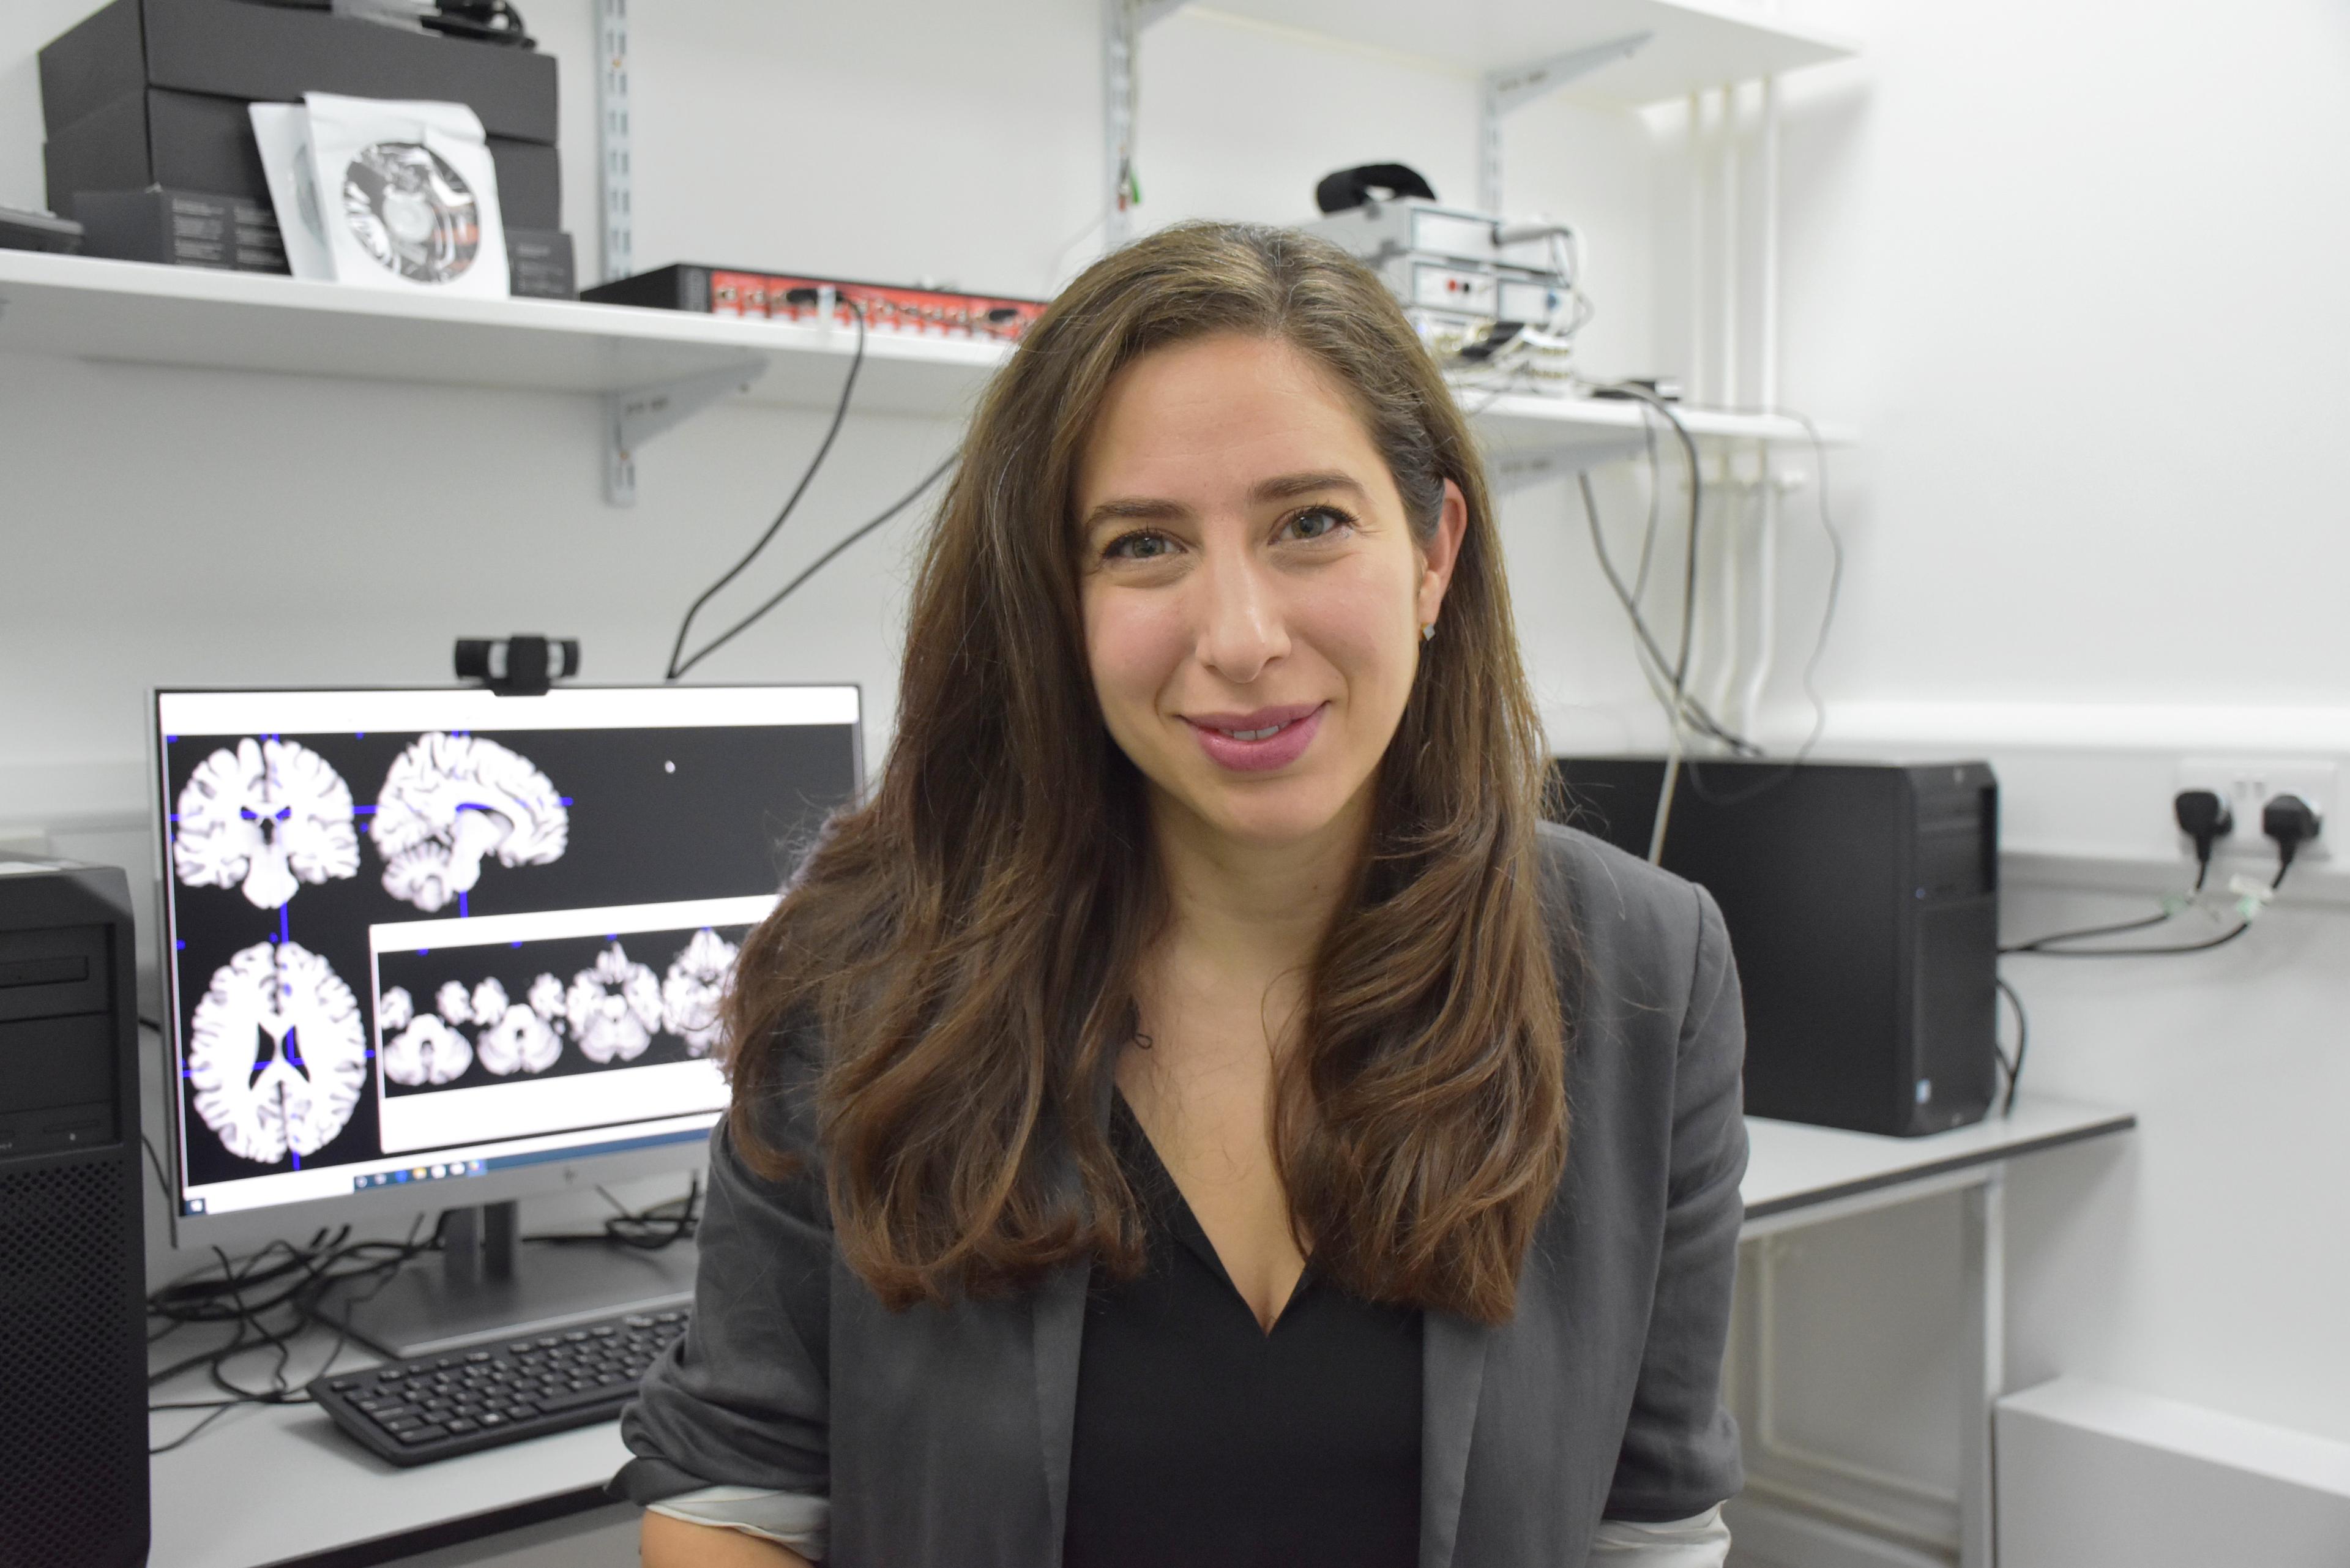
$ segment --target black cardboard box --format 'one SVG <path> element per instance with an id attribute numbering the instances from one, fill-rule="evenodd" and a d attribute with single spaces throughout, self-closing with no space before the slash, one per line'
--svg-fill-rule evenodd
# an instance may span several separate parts
<path id="1" fill-rule="evenodd" d="M 452 100 L 472 106 L 489 134 L 552 146 L 557 141 L 557 76 L 555 59 L 533 50 L 417 33 L 310 9 L 292 9 L 240 0 L 116 0 L 40 50 L 38 63 L 46 129 L 53 134 L 143 88 L 157 87 L 236 99 L 291 101 L 312 90 L 384 99 Z"/>
<path id="2" fill-rule="evenodd" d="M 84 230 L 84 254 L 107 258 L 279 274 L 290 272 L 277 223 L 268 204 L 237 197 L 152 188 L 136 192 L 82 192 L 78 205 Z"/>
<path id="3" fill-rule="evenodd" d="M 270 193 L 244 101 L 151 87 L 133 91 L 79 120 L 53 131 L 44 151 L 48 205 L 62 215 L 76 216 L 75 199 L 81 192 L 140 190 L 153 185 L 268 202 Z M 546 230 L 561 228 L 560 154 L 551 146 L 493 136 L 487 144 L 497 171 L 502 218 L 510 226 Z"/>
<path id="4" fill-rule="evenodd" d="M 511 292 L 514 296 L 570 300 L 577 296 L 572 236 L 565 233 L 508 226 L 505 232 L 509 265 Z"/>

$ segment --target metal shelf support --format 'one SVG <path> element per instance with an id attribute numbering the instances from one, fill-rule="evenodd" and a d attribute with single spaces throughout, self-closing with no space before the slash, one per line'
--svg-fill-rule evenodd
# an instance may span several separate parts
<path id="1" fill-rule="evenodd" d="M 1499 215 L 1503 211 L 1502 121 L 1510 112 L 1583 76 L 1636 53 L 1654 37 L 1653 31 L 1642 31 L 1522 66 L 1490 71 L 1483 78 L 1481 108 L 1480 211 Z"/>
<path id="2" fill-rule="evenodd" d="M 765 371 L 765 361 L 747 360 L 738 366 L 606 395 L 606 491 L 608 504 L 633 507 L 638 497 L 634 454 L 643 442 L 679 425 L 717 400 L 745 389 Z"/>
<path id="3" fill-rule="evenodd" d="M 627 0 L 597 0 L 600 67 L 598 78 L 599 185 L 602 223 L 599 258 L 602 281 L 611 282 L 633 272 L 632 174 Z"/>
<path id="4" fill-rule="evenodd" d="M 1187 0 L 1103 0 L 1104 195 L 1104 251 L 1117 248 L 1132 236 L 1131 193 L 1136 187 L 1135 140 L 1139 85 L 1138 50 L 1142 34 L 1151 26 L 1182 7 Z"/>

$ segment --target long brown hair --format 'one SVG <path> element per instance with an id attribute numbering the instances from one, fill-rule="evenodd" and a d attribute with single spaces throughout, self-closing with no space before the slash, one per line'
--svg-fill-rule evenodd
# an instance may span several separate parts
<path id="1" fill-rule="evenodd" d="M 1114 375 L 1152 348 L 1223 332 L 1284 340 L 1322 363 L 1350 393 L 1424 543 L 1433 534 L 1449 479 L 1467 499 L 1468 527 L 1440 617 L 1379 774 L 1366 857 L 1312 965 L 1297 1041 L 1279 1067 L 1272 1133 L 1279 1170 L 1318 1268 L 1364 1296 L 1500 1322 L 1511 1314 L 1520 1263 L 1563 1168 L 1566 1121 L 1560 998 L 1534 884 L 1542 739 L 1519 658 L 1490 502 L 1469 428 L 1398 306 L 1376 276 L 1328 244 L 1271 227 L 1198 223 L 1163 231 L 1095 263 L 1037 321 L 983 398 L 922 557 L 910 607 L 895 740 L 870 800 L 837 816 L 742 954 L 726 1016 L 733 1138 L 754 1167 L 782 1177 L 795 1163 L 760 1133 L 779 1096 L 802 1091 L 795 1045 L 812 1041 L 822 1173 L 843 1258 L 891 1306 L 1024 1287 L 1063 1262 L 1099 1258 L 1121 1274 L 1141 1266 L 1140 1220 L 1100 1119 L 1119 1052 L 1133 1034 L 1138 970 L 1164 915 L 1138 771 L 1109 738 L 1091 684 L 1078 607 L 1072 476 Z"/>

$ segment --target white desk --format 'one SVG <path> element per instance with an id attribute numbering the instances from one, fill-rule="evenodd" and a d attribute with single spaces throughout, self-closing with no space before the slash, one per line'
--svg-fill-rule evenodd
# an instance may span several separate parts
<path id="1" fill-rule="evenodd" d="M 598 1506 L 602 1485 L 627 1458 L 610 1422 L 405 1471 L 343 1440 L 322 1413 L 304 1406 L 234 1410 L 185 1447 L 151 1461 L 154 1536 L 151 1568 L 252 1568 L 380 1563 Z M 2065 1144 L 2127 1130 L 2136 1124 L 2128 1114 L 2035 1097 L 2020 1103 L 2015 1116 L 1910 1141 L 1750 1118 L 1751 1162 L 1743 1185 L 1748 1238 L 1955 1189 L 1967 1192 L 1971 1317 L 1968 1366 L 1983 1367 L 1981 1391 L 1970 1388 L 1962 1563 L 1988 1564 L 1990 1403 L 2001 1395 L 2002 1174 L 2006 1160 Z M 204 1397 L 209 1386 L 192 1374 L 158 1391 L 157 1397 Z M 316 1366 L 328 1342 L 318 1334 L 297 1352 L 296 1376 Z M 186 1430 L 187 1414 L 154 1417 L 156 1442 Z M 157 1349 L 185 1355 L 180 1334 Z"/>

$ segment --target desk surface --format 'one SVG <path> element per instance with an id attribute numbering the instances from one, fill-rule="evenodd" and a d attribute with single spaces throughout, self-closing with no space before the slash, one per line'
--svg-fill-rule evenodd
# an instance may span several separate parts
<path id="1" fill-rule="evenodd" d="M 254 1407 L 232 1411 L 186 1446 L 151 1462 L 154 1521 L 153 1568 L 251 1568 L 299 1563 L 312 1568 L 356 1568 L 591 1506 L 602 1484 L 626 1459 L 614 1422 L 592 1426 L 406 1471 L 387 1464 L 341 1438 L 323 1414 L 309 1407 Z M 1742 1189 L 1750 1220 L 1786 1215 L 2130 1128 L 2129 1114 L 2037 1096 L 2021 1101 L 2014 1115 L 1919 1139 L 1898 1139 L 1750 1117 L 1752 1156 Z M 158 1390 L 157 1397 L 204 1397 L 210 1386 L 192 1374 Z M 185 1429 L 186 1415 L 154 1417 L 154 1441 L 166 1441 Z M 315 1366 L 327 1342 L 297 1348 L 297 1366 Z M 184 1354 L 177 1335 L 157 1348 Z"/>

